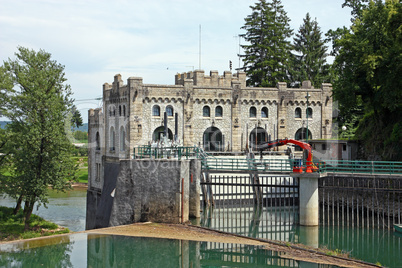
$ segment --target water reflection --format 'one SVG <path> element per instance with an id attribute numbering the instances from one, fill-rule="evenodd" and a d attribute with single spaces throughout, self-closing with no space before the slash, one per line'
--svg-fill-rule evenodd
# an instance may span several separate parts
<path id="1" fill-rule="evenodd" d="M 322 247 L 334 250 L 338 250 L 349 253 L 352 257 L 373 263 L 379 262 L 388 267 L 402 267 L 402 258 L 400 258 L 402 250 L 402 237 L 395 235 L 392 230 L 338 226 L 327 226 L 311 227 L 297 226 L 295 218 L 297 216 L 293 211 L 286 208 L 264 207 L 260 209 L 255 207 L 237 208 L 216 208 L 210 207 L 204 209 L 200 223 L 200 225 L 209 228 L 241 235 L 252 237 L 296 243 L 301 243 L 315 248 Z"/>
<path id="2" fill-rule="evenodd" d="M 52 238 L 41 239 L 22 242 L 10 244 L 0 245 L 0 267 L 73 267 L 71 260 L 71 252 L 75 242 L 70 240 L 70 236 L 60 236 Z"/>
<path id="3" fill-rule="evenodd" d="M 176 267 L 278 267 L 334 267 L 281 258 L 282 253 L 269 251 L 257 246 L 221 243 L 188 241 L 150 238 L 144 238 L 90 234 L 76 234 L 23 242 L 18 242 L 0 246 L 0 267 L 14 266 L 25 267 Z"/>

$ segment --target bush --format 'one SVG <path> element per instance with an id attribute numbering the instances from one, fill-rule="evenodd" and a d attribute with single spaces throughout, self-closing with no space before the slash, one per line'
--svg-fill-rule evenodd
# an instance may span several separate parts
<path id="1" fill-rule="evenodd" d="M 73 156 L 88 156 L 88 148 L 86 147 L 74 147 L 73 152 L 72 151 Z"/>
<path id="2" fill-rule="evenodd" d="M 88 139 L 88 133 L 83 131 L 77 130 L 73 133 L 74 138 L 79 141 L 86 141 L 87 143 Z"/>

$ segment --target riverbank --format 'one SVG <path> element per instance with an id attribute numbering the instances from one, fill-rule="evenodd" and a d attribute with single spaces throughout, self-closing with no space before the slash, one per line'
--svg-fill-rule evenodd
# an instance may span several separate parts
<path id="1" fill-rule="evenodd" d="M 79 183 L 73 183 L 72 186 L 74 188 L 87 188 L 88 187 L 88 183 L 81 183 L 77 182 Z"/>
<path id="2" fill-rule="evenodd" d="M 322 264 L 336 265 L 342 267 L 379 267 L 379 266 L 347 258 L 343 256 L 337 256 L 338 252 L 334 251 L 319 249 L 315 249 L 309 248 L 303 245 L 296 245 L 289 243 L 256 239 L 215 231 L 191 225 L 173 224 L 147 223 L 137 223 L 135 224 L 84 231 L 87 233 L 144 237 L 173 239 L 211 242 L 228 243 L 263 246 L 267 250 L 277 251 L 281 253 L 280 257 L 284 258 L 317 263 Z"/>
<path id="3" fill-rule="evenodd" d="M 13 208 L 4 207 L 0 206 L 0 242 L 8 241 L 12 241 L 40 237 L 49 236 L 51 235 L 68 233 L 70 232 L 68 228 L 61 227 L 54 223 L 47 221 L 40 217 L 32 213 L 29 229 L 25 231 L 25 226 L 23 214 L 21 209 L 15 216 L 13 213 Z"/>

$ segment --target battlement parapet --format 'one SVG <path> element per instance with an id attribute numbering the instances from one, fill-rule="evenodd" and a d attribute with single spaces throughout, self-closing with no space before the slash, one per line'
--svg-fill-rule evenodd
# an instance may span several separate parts
<path id="1" fill-rule="evenodd" d="M 95 109 L 90 109 L 88 112 L 88 123 L 91 125 L 95 124 L 96 125 L 102 122 L 103 122 L 103 115 L 102 108 L 97 108 Z"/>
<path id="2" fill-rule="evenodd" d="M 185 80 L 191 79 L 193 81 L 193 85 L 203 87 L 232 87 L 234 81 L 236 85 L 240 82 L 241 87 L 246 87 L 246 74 L 243 72 L 238 72 L 234 74 L 230 71 L 225 71 L 221 77 L 217 70 L 211 70 L 209 76 L 204 74 L 206 73 L 202 70 L 196 70 L 192 71 L 183 73 L 179 73 L 175 75 L 175 85 L 184 85 Z"/>

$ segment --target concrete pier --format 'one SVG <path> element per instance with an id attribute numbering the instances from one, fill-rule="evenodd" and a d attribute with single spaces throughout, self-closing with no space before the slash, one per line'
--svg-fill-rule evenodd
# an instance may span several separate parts
<path id="1" fill-rule="evenodd" d="M 318 184 L 318 180 L 322 175 L 319 173 L 301 173 L 303 174 L 296 173 L 292 173 L 290 176 L 299 178 L 299 205 L 300 225 L 307 226 L 319 226 L 319 199 Z"/>

